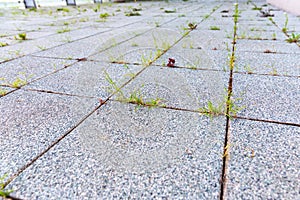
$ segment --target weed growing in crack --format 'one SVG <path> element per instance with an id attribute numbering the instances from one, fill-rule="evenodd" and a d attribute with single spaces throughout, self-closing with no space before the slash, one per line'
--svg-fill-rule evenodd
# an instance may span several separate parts
<path id="1" fill-rule="evenodd" d="M 125 12 L 125 16 L 131 17 L 132 16 L 141 16 L 140 12 L 130 11 L 129 12 Z"/>
<path id="2" fill-rule="evenodd" d="M 70 28 L 66 27 L 65 28 L 57 30 L 58 35 L 59 34 L 67 32 L 70 32 L 72 30 Z"/>
<path id="3" fill-rule="evenodd" d="M 27 80 L 24 80 L 18 77 L 13 81 L 13 82 L 9 84 L 11 87 L 15 88 L 19 88 L 27 84 Z"/>
<path id="4" fill-rule="evenodd" d="M 210 30 L 220 30 L 220 28 L 216 26 L 210 26 Z"/>
<path id="5" fill-rule="evenodd" d="M 18 74 L 21 74 L 19 75 L 23 77 L 19 77 L 19 76 L 15 78 L 15 80 L 9 83 L 6 83 L 4 84 L 10 87 L 16 88 L 20 88 L 28 83 L 28 80 L 33 77 L 33 75 L 29 75 L 29 76 L 24 73 L 25 72 L 21 72 Z M 6 79 L 1 79 L 4 80 Z"/>
<path id="6" fill-rule="evenodd" d="M 253 71 L 249 64 L 247 65 L 245 65 L 244 68 L 248 74 L 252 74 L 253 72 Z"/>
<path id="7" fill-rule="evenodd" d="M 138 89 L 131 92 L 129 98 L 124 99 L 123 101 L 130 103 L 136 104 L 138 107 L 136 108 L 139 108 L 141 106 L 146 106 L 150 108 L 155 107 L 163 107 L 166 105 L 162 103 L 164 100 L 160 98 L 152 98 L 148 100 L 144 100 L 144 97 L 140 89 L 145 86 L 143 85 Z"/>
<path id="8" fill-rule="evenodd" d="M 105 13 L 102 13 L 98 16 L 102 19 L 106 19 L 110 16 L 106 11 Z"/>
<path id="9" fill-rule="evenodd" d="M 8 43 L 2 42 L 0 42 L 0 47 L 3 47 L 8 46 Z"/>
<path id="10" fill-rule="evenodd" d="M 287 13 L 285 13 L 285 19 L 284 28 L 283 26 L 282 30 L 285 34 L 286 32 L 287 34 L 288 28 L 287 29 L 288 24 L 288 20 L 289 22 Z"/>
<path id="11" fill-rule="evenodd" d="M 57 8 L 56 11 L 59 12 L 69 12 L 71 11 L 67 8 Z"/>
<path id="12" fill-rule="evenodd" d="M 143 66 L 147 66 L 152 62 L 154 58 L 153 57 L 153 52 L 151 51 L 148 56 L 146 56 L 143 54 L 142 53 L 141 60 Z"/>
<path id="13" fill-rule="evenodd" d="M 277 40 L 276 35 L 276 33 L 273 33 L 272 36 L 272 40 Z"/>
<path id="14" fill-rule="evenodd" d="M 164 12 L 167 13 L 176 13 L 176 9 L 171 10 L 169 9 L 165 9 Z"/>
<path id="15" fill-rule="evenodd" d="M 228 98 L 229 93 L 228 93 L 227 89 L 225 89 L 226 95 L 224 95 L 223 100 L 222 100 L 218 103 L 214 104 L 210 101 L 208 101 L 206 106 L 202 107 L 197 110 L 201 113 L 199 114 L 203 114 L 210 118 L 222 115 L 232 118 L 233 116 L 237 116 L 235 115 L 246 107 L 242 106 L 238 106 L 237 107 L 236 102 L 241 101 L 241 98 L 238 98 L 234 99 L 232 94 L 231 93 L 231 98 Z"/>
<path id="16" fill-rule="evenodd" d="M 38 45 L 37 47 L 42 51 L 46 50 L 47 48 L 43 46 Z"/>
<path id="17" fill-rule="evenodd" d="M 292 33 L 291 36 L 290 35 L 288 39 L 285 40 L 289 43 L 295 43 L 300 42 L 300 34 Z"/>
<path id="18" fill-rule="evenodd" d="M 224 105 L 221 104 L 215 105 L 210 101 L 208 101 L 207 106 L 203 107 L 199 109 L 199 112 L 211 118 L 215 116 L 223 115 L 225 112 L 224 107 L 225 109 Z"/>
<path id="19" fill-rule="evenodd" d="M 0 88 L 0 97 L 6 95 L 7 94 L 7 90 Z"/>
<path id="20" fill-rule="evenodd" d="M 105 71 L 105 78 L 109 85 L 108 90 L 109 93 L 115 94 L 117 95 L 117 99 L 118 101 L 130 103 L 135 104 L 139 107 L 140 106 L 146 106 L 150 108 L 153 107 L 162 107 L 166 105 L 162 103 L 163 101 L 163 99 L 156 97 L 158 98 L 153 98 L 146 100 L 145 99 L 141 91 L 141 88 L 145 86 L 143 85 L 129 94 L 129 97 L 125 97 L 124 93 L 122 92 L 120 87 L 118 86 L 117 85 L 115 81 L 113 81 L 109 74 Z M 129 78 L 134 78 L 135 74 L 130 73 L 132 74 L 128 75 L 131 77 Z M 126 65 L 123 66 L 126 67 Z"/>
<path id="21" fill-rule="evenodd" d="M 0 197 L 4 197 L 5 198 L 9 196 L 14 190 L 7 190 L 5 189 L 5 185 L 4 181 L 7 176 L 6 174 L 1 177 L 0 178 Z"/>
<path id="22" fill-rule="evenodd" d="M 18 35 L 14 37 L 16 41 L 17 40 L 26 40 L 27 38 L 27 34 L 25 33 L 19 33 Z"/>
<path id="23" fill-rule="evenodd" d="M 116 93 L 117 95 L 117 99 L 125 99 L 125 97 L 122 91 L 121 92 L 121 88 L 117 85 L 115 81 L 113 81 L 113 80 L 107 72 L 108 71 L 104 71 L 106 81 L 107 81 L 109 85 L 107 89 L 109 93 L 113 93 L 111 94 Z"/>

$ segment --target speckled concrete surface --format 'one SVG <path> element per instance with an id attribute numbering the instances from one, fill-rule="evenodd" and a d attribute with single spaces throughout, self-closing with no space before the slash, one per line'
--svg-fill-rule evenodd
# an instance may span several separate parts
<path id="1" fill-rule="evenodd" d="M 104 198 L 156 198 L 160 197 L 171 198 L 217 198 L 219 191 L 219 174 L 221 167 L 224 130 L 224 118 L 211 119 L 205 117 L 201 117 L 196 113 L 192 113 L 155 108 L 151 109 L 145 108 L 137 109 L 135 105 L 126 105 L 115 102 L 111 102 L 102 107 L 80 126 L 61 143 L 15 180 L 15 187 L 23 188 L 16 193 L 17 197 L 32 198 L 39 198 L 39 192 L 44 194 L 42 198 L 53 199 L 91 199 Z M 29 182 L 32 187 L 26 187 Z M 51 159 L 51 163 L 46 161 Z M 158 128 L 160 133 L 157 133 Z"/>
<path id="2" fill-rule="evenodd" d="M 228 186 L 229 199 L 255 199 L 259 197 L 262 199 L 297 199 L 299 196 L 299 181 L 300 173 L 298 169 L 300 168 L 300 157 L 299 153 L 300 149 L 299 145 L 300 139 L 300 128 L 291 126 L 274 124 L 268 123 L 254 122 L 242 120 L 234 120 L 232 124 L 232 144 L 228 178 L 229 179 Z"/>
<path id="3" fill-rule="evenodd" d="M 223 199 L 299 199 L 300 159 L 299 141 L 300 85 L 300 41 L 291 43 L 285 41 L 294 34 L 299 34 L 299 18 L 268 5 L 262 0 L 238 0 L 239 12 L 236 35 L 234 43 L 234 1 L 177 0 L 156 2 L 152 1 L 130 2 L 120 4 L 84 5 L 77 7 L 67 7 L 69 11 L 57 11 L 58 7 L 48 8 L 39 8 L 35 11 L 13 9 L 0 11 L 0 127 L 0 178 L 4 176 L 4 190 L 13 189 L 9 197 L 23 199 Z M 267 17 L 262 16 L 262 11 L 268 11 L 272 16 L 273 22 Z M 27 33 L 25 40 L 17 39 L 19 33 Z M 124 16 L 130 12 L 140 12 L 140 16 Z M 230 69 L 230 58 L 235 55 L 234 66 Z M 281 30 L 286 26 L 287 32 Z M 171 57 L 176 63 L 170 62 Z"/>

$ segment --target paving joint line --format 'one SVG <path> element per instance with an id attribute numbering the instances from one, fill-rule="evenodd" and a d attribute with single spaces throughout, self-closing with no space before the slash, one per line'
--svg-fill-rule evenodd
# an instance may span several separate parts
<path id="1" fill-rule="evenodd" d="M 227 184 L 228 178 L 227 180 L 228 171 L 229 159 L 230 151 L 229 147 L 230 143 L 230 117 L 231 119 L 230 112 L 230 105 L 229 105 L 231 100 L 233 87 L 233 73 L 235 61 L 235 47 L 237 39 L 237 29 L 239 14 L 238 5 L 237 1 L 234 5 L 235 9 L 234 10 L 233 21 L 234 19 L 234 26 L 233 37 L 231 54 L 229 67 L 230 71 L 227 92 L 228 90 L 226 105 L 226 120 L 225 135 L 224 142 L 223 157 L 223 161 L 221 177 L 221 183 L 220 200 L 224 200 L 226 199 L 227 189 Z"/>
<path id="2" fill-rule="evenodd" d="M 65 96 L 70 96 L 84 98 L 94 99 L 98 99 L 98 97 L 90 96 L 79 95 L 75 94 L 71 94 L 67 93 L 59 92 L 48 90 L 40 89 L 26 88 L 22 88 L 22 90 L 27 91 L 37 92 L 44 93 L 53 94 Z"/>
<path id="3" fill-rule="evenodd" d="M 239 119 L 254 121 L 261 122 L 270 123 L 284 125 L 299 127 L 300 127 L 300 124 L 296 123 L 286 122 L 277 121 L 273 120 L 262 119 L 258 119 L 249 117 L 237 116 L 232 116 L 232 118 Z"/>

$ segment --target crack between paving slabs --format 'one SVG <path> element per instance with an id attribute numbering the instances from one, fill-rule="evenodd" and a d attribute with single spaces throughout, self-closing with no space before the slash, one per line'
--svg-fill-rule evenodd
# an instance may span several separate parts
<path id="1" fill-rule="evenodd" d="M 155 61 L 161 57 L 163 55 L 171 48 L 178 43 L 184 38 L 188 36 L 189 33 L 193 31 L 193 29 L 192 29 L 188 31 L 183 35 L 169 47 L 153 60 L 151 61 L 133 77 L 130 79 L 120 87 L 120 89 L 114 92 L 108 97 L 104 100 L 102 100 L 98 106 L 92 111 L 86 115 L 76 124 L 70 129 L 57 139 L 43 151 L 22 167 L 15 173 L 3 184 L 3 188 L 4 188 L 9 184 L 18 176 L 25 170 L 29 167 L 36 161 L 40 158 L 55 146 L 67 136 L 80 125 L 88 118 L 99 109 L 108 101 L 124 87 L 128 84 L 145 70 Z M 217 6 L 219 7 L 213 9 L 210 13 L 209 16 L 217 10 L 221 6 Z M 203 18 L 197 25 L 203 22 L 206 18 Z M 9 197 L 13 199 L 15 198 L 13 197 Z"/>
<path id="2" fill-rule="evenodd" d="M 239 119 L 247 120 L 252 121 L 263 122 L 277 124 L 283 125 L 287 125 L 291 126 L 300 127 L 300 124 L 287 122 L 276 121 L 272 120 L 263 119 L 259 119 L 247 117 L 237 116 L 232 116 L 232 118 Z"/>
<path id="3" fill-rule="evenodd" d="M 238 8 L 238 3 L 234 3 L 235 8 L 235 12 L 233 16 L 234 20 L 234 27 L 233 36 L 232 47 L 229 65 L 230 72 L 227 91 L 228 92 L 227 96 L 226 107 L 226 123 L 225 134 L 224 143 L 223 158 L 223 162 L 221 178 L 221 183 L 220 200 L 224 200 L 226 199 L 227 187 L 227 183 L 228 179 L 227 179 L 229 160 L 230 151 L 229 147 L 230 143 L 230 123 L 231 119 L 230 112 L 230 105 L 229 105 L 231 100 L 233 87 L 233 75 L 235 60 L 235 47 L 237 39 L 237 25 L 239 13 Z"/>

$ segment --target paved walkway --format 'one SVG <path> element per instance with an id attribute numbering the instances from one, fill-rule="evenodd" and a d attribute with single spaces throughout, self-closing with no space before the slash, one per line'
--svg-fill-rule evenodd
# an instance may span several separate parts
<path id="1" fill-rule="evenodd" d="M 233 1 L 195 1 L 146 2 L 94 5 L 75 7 L 28 10 L 2 10 L 0 17 L 1 46 L 0 51 L 0 111 L 0 177 L 4 178 L 4 192 L 13 188 L 10 198 L 31 199 L 299 199 L 300 161 L 300 64 L 300 43 L 287 43 L 287 39 L 300 32 L 300 18 L 283 12 L 267 5 L 262 0 L 241 1 L 235 6 Z"/>

